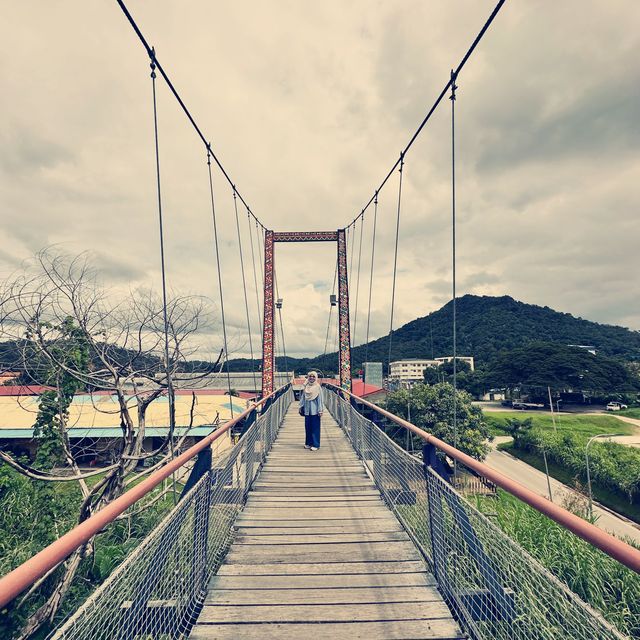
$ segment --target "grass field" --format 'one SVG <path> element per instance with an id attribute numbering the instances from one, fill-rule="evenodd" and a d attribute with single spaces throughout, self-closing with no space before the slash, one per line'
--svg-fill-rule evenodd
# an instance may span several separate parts
<path id="1" fill-rule="evenodd" d="M 627 417 L 636 419 L 640 419 L 640 408 L 631 408 L 629 409 L 623 410 L 619 412 L 619 415 L 622 415 Z"/>
<path id="2" fill-rule="evenodd" d="M 607 415 L 577 414 L 560 414 L 555 417 L 557 430 L 562 432 L 582 435 L 588 437 L 603 433 L 616 433 L 630 435 L 636 432 L 637 428 L 630 424 L 624 422 L 613 416 Z M 492 435 L 507 435 L 504 426 L 509 419 L 523 420 L 527 418 L 532 418 L 534 428 L 545 429 L 554 429 L 551 413 L 512 411 L 504 412 L 485 412 L 484 416 Z M 627 411 L 637 411 L 632 409 Z"/>

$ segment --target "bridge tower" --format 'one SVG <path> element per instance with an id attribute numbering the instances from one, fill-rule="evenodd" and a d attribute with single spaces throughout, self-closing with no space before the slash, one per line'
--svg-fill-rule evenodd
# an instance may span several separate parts
<path id="1" fill-rule="evenodd" d="M 263 328 L 262 393 L 263 397 L 274 391 L 274 367 L 275 363 L 274 342 L 275 311 L 274 306 L 274 282 L 275 242 L 337 242 L 339 345 L 339 376 L 340 386 L 347 391 L 351 391 L 351 360 L 349 306 L 346 235 L 345 229 L 338 229 L 337 231 L 277 232 L 270 230 L 265 230 L 264 265 L 264 317 Z"/>

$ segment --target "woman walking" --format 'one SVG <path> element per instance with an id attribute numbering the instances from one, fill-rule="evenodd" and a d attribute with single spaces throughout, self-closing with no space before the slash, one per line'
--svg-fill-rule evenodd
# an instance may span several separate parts
<path id="1" fill-rule="evenodd" d="M 300 414 L 304 416 L 305 422 L 305 448 L 314 451 L 318 450 L 320 446 L 320 419 L 324 410 L 323 399 L 323 392 L 321 386 L 318 381 L 318 374 L 314 371 L 310 371 L 307 376 L 307 379 L 303 387 L 300 398 L 299 410 Z"/>

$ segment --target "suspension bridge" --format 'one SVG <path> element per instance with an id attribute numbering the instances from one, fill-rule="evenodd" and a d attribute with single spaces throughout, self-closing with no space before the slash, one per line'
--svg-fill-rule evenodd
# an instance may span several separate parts
<path id="1" fill-rule="evenodd" d="M 203 144 L 209 183 L 225 357 L 228 350 L 213 174 L 215 166 L 232 190 L 250 351 L 254 362 L 248 282 L 252 273 L 262 342 L 261 399 L 186 451 L 176 453 L 169 462 L 0 580 L 0 605 L 7 606 L 146 497 L 178 471 L 189 476 L 179 501 L 164 519 L 85 602 L 50 635 L 57 640 L 91 639 L 304 637 L 312 633 L 316 638 L 559 639 L 609 640 L 625 637 L 482 514 L 474 497 L 500 489 L 549 518 L 627 568 L 640 573 L 640 551 L 543 498 L 460 451 L 457 446 L 455 393 L 451 419 L 456 436 L 450 445 L 351 392 L 351 353 L 355 342 L 357 311 L 350 315 L 350 275 L 355 271 L 359 291 L 363 228 L 372 211 L 372 236 L 365 343 L 369 343 L 378 197 L 394 175 L 398 174 L 393 284 L 390 303 L 389 357 L 391 361 L 403 174 L 409 150 L 441 102 L 448 97 L 451 109 L 452 176 L 453 358 L 455 388 L 456 343 L 455 306 L 455 106 L 458 76 L 505 2 L 499 2 L 402 152 L 364 207 L 345 228 L 321 231 L 279 231 L 268 229 L 252 211 L 214 151 L 123 2 L 117 1 L 150 57 L 162 280 L 167 326 L 162 197 L 156 87 L 159 73 Z M 274 389 L 277 342 L 286 356 L 281 318 L 278 338 L 276 251 L 278 243 L 333 242 L 336 246 L 338 380 L 325 382 L 322 448 L 312 453 L 304 450 L 301 424 L 291 384 Z M 387 435 L 384 425 L 390 425 L 422 440 L 421 456 L 405 450 Z M 237 444 L 216 458 L 211 445 L 232 429 L 242 430 Z M 246 208 L 247 225 L 243 244 L 238 205 Z M 454 461 L 453 469 L 443 461 L 444 456 Z M 173 396 L 169 379 L 169 404 Z"/>

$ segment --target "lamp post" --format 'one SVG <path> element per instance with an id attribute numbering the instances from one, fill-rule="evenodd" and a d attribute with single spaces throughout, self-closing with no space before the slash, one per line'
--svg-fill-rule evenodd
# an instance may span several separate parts
<path id="1" fill-rule="evenodd" d="M 585 448 L 586 469 L 588 490 L 589 501 L 588 505 L 589 511 L 589 515 L 590 519 L 593 519 L 593 509 L 592 490 L 590 474 L 589 461 L 588 450 L 589 446 L 593 440 L 600 438 L 607 437 L 611 438 L 616 436 L 623 435 L 618 433 L 613 433 L 609 434 L 598 434 L 594 436 L 589 439 Z"/>

